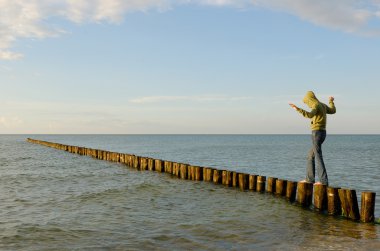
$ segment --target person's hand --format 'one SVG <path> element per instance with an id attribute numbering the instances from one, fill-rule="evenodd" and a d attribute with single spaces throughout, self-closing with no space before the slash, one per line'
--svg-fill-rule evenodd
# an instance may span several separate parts
<path id="1" fill-rule="evenodd" d="M 299 108 L 297 106 L 292 103 L 289 103 L 289 104 L 293 109 L 297 110 Z"/>
<path id="2" fill-rule="evenodd" d="M 334 97 L 332 96 L 331 96 L 328 98 L 330 99 L 328 100 L 333 102 L 334 101 Z"/>

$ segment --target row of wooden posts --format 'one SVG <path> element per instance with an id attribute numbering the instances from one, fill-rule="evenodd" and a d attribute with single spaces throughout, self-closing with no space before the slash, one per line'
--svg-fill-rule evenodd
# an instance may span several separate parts
<path id="1" fill-rule="evenodd" d="M 147 170 L 168 173 L 181 179 L 211 182 L 229 187 L 235 187 L 244 190 L 272 193 L 280 197 L 283 197 L 304 207 L 309 208 L 313 206 L 314 210 L 321 212 L 325 212 L 330 215 L 339 215 L 356 221 L 369 222 L 374 222 L 375 199 L 376 193 L 369 191 L 362 192 L 361 197 L 361 210 L 359 210 L 356 191 L 352 189 L 333 187 L 328 187 L 325 185 L 316 185 L 306 182 L 298 182 L 271 177 L 243 173 L 227 170 L 221 170 L 214 168 L 197 166 L 181 163 L 146 157 L 138 156 L 131 154 L 119 153 L 83 147 L 66 145 L 62 144 L 32 139 L 28 138 L 28 142 L 34 143 L 70 152 L 76 154 L 90 156 L 98 159 L 123 163 L 138 170 Z"/>

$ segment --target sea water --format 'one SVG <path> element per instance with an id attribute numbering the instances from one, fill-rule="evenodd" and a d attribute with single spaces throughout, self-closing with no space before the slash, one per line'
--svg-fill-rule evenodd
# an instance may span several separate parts
<path id="1" fill-rule="evenodd" d="M 133 154 L 198 165 L 294 180 L 304 179 L 307 152 L 311 145 L 310 135 L 0 135 L 0 250 L 348 250 L 380 250 L 380 225 L 359 223 L 306 210 L 270 194 L 241 191 L 210 183 L 181 180 L 162 173 L 137 171 L 122 164 L 98 160 L 26 142 L 26 137 L 60 143 Z M 323 147 L 323 153 L 331 186 L 355 188 L 360 202 L 360 191 L 369 190 L 377 192 L 375 215 L 380 218 L 380 135 L 328 135 Z"/>

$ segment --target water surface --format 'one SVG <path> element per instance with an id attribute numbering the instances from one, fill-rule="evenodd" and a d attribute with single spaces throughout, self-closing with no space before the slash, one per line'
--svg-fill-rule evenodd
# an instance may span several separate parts
<path id="1" fill-rule="evenodd" d="M 373 250 L 380 249 L 379 225 L 357 223 L 316 213 L 300 208 L 272 195 L 247 192 L 203 182 L 184 181 L 154 172 L 139 172 L 118 163 L 105 162 L 25 142 L 27 137 L 73 145 L 77 145 L 107 150 L 130 153 L 198 165 L 223 168 L 294 180 L 303 179 L 305 171 L 305 156 L 311 142 L 308 135 L 16 135 L 1 135 L 0 143 L 0 249 L 9 250 L 110 250 L 225 250 Z M 373 190 L 379 194 L 380 162 L 380 136 L 329 135 L 323 149 L 331 185 L 356 188 L 359 196 L 361 190 Z M 380 211 L 376 208 L 376 216 L 380 217 Z"/>

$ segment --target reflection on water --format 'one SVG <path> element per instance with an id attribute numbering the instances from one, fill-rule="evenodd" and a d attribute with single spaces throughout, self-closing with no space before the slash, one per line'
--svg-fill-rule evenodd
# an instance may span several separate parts
<path id="1" fill-rule="evenodd" d="M 26 143 L 21 136 L 1 136 L 0 151 L 1 164 L 0 169 L 0 249 L 10 250 L 25 249 L 35 250 L 46 249 L 71 249 L 162 250 L 219 250 L 223 249 L 248 250 L 380 250 L 379 225 L 363 224 L 312 212 L 290 204 L 286 200 L 267 194 L 244 192 L 204 182 L 183 181 L 166 175 L 152 172 L 139 172 L 119 164 L 100 161 Z M 113 142 L 115 148 L 123 144 Z"/>

